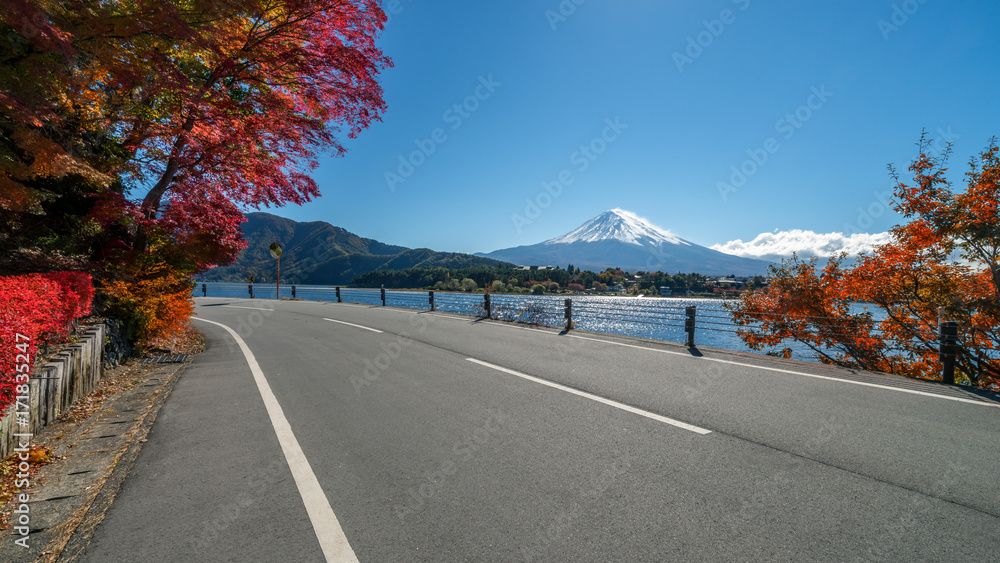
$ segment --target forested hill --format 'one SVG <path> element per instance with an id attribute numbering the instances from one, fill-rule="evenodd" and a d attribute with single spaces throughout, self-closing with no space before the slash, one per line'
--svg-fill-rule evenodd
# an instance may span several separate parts
<path id="1" fill-rule="evenodd" d="M 281 275 L 283 283 L 347 285 L 356 276 L 375 270 L 427 267 L 462 268 L 478 265 L 511 266 L 503 262 L 461 253 L 438 252 L 428 249 L 410 249 L 365 238 L 322 221 L 301 223 L 267 213 L 256 212 L 247 214 L 248 221 L 243 225 L 243 236 L 249 245 L 232 265 L 214 268 L 204 275 L 205 281 L 247 281 L 252 274 L 257 282 L 274 282 L 276 273 L 276 260 L 270 256 L 269 248 L 272 241 L 282 244 Z"/>

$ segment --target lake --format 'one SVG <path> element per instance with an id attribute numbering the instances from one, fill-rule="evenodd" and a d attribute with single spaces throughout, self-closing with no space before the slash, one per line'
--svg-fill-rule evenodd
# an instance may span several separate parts
<path id="1" fill-rule="evenodd" d="M 572 298 L 573 320 L 577 329 L 682 343 L 688 339 L 684 330 L 685 308 L 692 306 L 696 308 L 696 345 L 739 351 L 751 351 L 738 336 L 724 300 L 708 299 L 619 297 L 620 296 L 491 294 L 492 316 L 497 319 L 535 323 L 551 326 L 564 326 L 565 299 Z M 483 315 L 483 294 L 471 293 L 435 292 L 435 304 L 438 311 L 470 315 Z M 429 310 L 428 291 L 386 290 L 386 306 Z M 207 282 L 205 286 L 209 297 L 249 298 L 248 284 Z M 296 298 L 304 300 L 336 302 L 336 288 L 327 286 L 296 285 Z M 340 288 L 343 302 L 381 305 L 381 295 L 378 289 Z M 800 343 L 790 342 L 785 345 L 792 350 L 794 359 L 815 361 L 811 351 Z M 255 298 L 275 299 L 275 286 L 267 284 L 254 284 Z M 292 298 L 292 287 L 282 285 L 281 298 Z M 202 296 L 202 284 L 198 283 L 193 295 Z"/>

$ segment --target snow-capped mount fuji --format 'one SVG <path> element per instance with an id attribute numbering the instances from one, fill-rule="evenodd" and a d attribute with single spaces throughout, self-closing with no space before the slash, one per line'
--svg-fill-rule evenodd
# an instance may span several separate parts
<path id="1" fill-rule="evenodd" d="M 616 240 L 621 242 L 643 246 L 658 245 L 663 243 L 687 245 L 692 245 L 668 231 L 652 225 L 635 214 L 619 208 L 608 211 L 588 221 L 575 230 L 565 235 L 546 241 L 542 244 L 569 244 L 577 242 L 595 242 L 603 240 Z"/>
<path id="2" fill-rule="evenodd" d="M 617 267 L 633 273 L 638 271 L 674 273 L 679 272 L 712 275 L 756 275 L 765 273 L 769 262 L 730 255 L 695 244 L 652 224 L 633 213 L 622 209 L 611 209 L 588 221 L 570 233 L 533 245 L 498 250 L 478 255 L 528 266 L 564 266 L 570 263 L 579 268 L 600 271 L 608 267 Z"/>

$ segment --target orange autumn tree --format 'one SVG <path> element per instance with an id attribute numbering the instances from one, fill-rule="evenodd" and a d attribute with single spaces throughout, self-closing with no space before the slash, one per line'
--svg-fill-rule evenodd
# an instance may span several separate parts
<path id="1" fill-rule="evenodd" d="M 129 323 L 128 329 L 134 332 L 133 336 L 139 345 L 148 345 L 155 337 L 168 338 L 178 333 L 188 321 L 195 310 L 190 296 L 195 283 L 164 261 L 150 264 L 134 264 L 129 266 L 131 270 L 126 279 L 98 279 L 97 288 L 105 295 L 104 312 L 109 315 L 127 319 Z"/>
<path id="2" fill-rule="evenodd" d="M 920 155 L 909 167 L 914 182 L 905 184 L 890 165 L 890 172 L 895 183 L 894 206 L 908 221 L 891 229 L 892 240 L 860 258 L 852 268 L 844 266 L 844 255 L 833 257 L 821 271 L 814 260 L 804 262 L 794 257 L 770 271 L 770 287 L 744 294 L 731 310 L 742 340 L 758 351 L 794 340 L 808 346 L 823 363 L 930 379 L 940 378 L 938 333 L 939 309 L 959 326 L 956 381 L 1000 391 L 1000 260 L 1000 158 L 995 137 L 978 157 L 971 159 L 964 192 L 955 190 L 945 175 L 950 148 L 939 156 L 927 155 L 927 137 L 920 137 Z M 780 353 L 790 355 L 786 347 Z"/>

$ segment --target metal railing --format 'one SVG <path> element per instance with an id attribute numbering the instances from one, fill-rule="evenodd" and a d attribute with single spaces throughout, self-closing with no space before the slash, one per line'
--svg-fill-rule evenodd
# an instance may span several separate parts
<path id="1" fill-rule="evenodd" d="M 574 303 L 573 299 L 554 296 L 531 296 L 520 294 L 475 294 L 446 292 L 348 288 L 339 286 L 298 288 L 293 284 L 282 288 L 281 297 L 295 298 L 304 292 L 311 299 L 446 312 L 483 318 L 542 326 L 563 327 L 567 330 L 579 327 L 603 332 L 616 332 L 602 329 L 609 321 L 618 327 L 652 327 L 659 330 L 674 329 L 671 333 L 682 337 L 688 347 L 695 348 L 698 332 L 739 334 L 756 327 L 735 323 L 731 312 L 723 308 L 711 308 L 701 311 L 694 305 L 668 306 L 657 300 L 651 300 L 649 305 L 632 301 L 626 307 L 619 303 L 584 300 Z M 937 327 L 913 325 L 907 342 L 897 342 L 897 346 L 882 346 L 881 351 L 899 352 L 913 356 L 937 354 L 942 366 L 942 381 L 954 384 L 956 366 L 962 365 L 966 371 L 978 365 L 978 369 L 996 369 L 995 365 L 980 366 L 985 351 L 1000 361 L 1000 344 L 988 341 L 985 345 L 973 345 L 966 339 L 960 339 L 960 328 L 957 322 L 947 321 Z M 843 318 L 784 315 L 782 319 L 791 322 L 812 322 L 815 330 L 822 330 L 828 335 L 846 334 L 859 329 Z M 212 288 L 228 293 L 243 291 L 251 298 L 275 298 L 275 286 L 268 284 L 213 283 Z M 878 326 L 881 321 L 873 321 L 863 326 L 868 333 L 877 336 L 884 336 Z M 194 290 L 208 297 L 208 286 L 204 283 Z M 975 355 L 969 354 L 972 349 L 981 353 Z"/>

